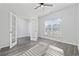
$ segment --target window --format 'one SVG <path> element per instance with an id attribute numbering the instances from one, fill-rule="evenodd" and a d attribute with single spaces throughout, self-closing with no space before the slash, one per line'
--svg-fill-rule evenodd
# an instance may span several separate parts
<path id="1" fill-rule="evenodd" d="M 56 31 L 59 31 L 60 29 L 61 19 L 57 18 L 58 19 L 46 20 L 45 23 L 45 33 L 47 36 L 48 32 Z"/>

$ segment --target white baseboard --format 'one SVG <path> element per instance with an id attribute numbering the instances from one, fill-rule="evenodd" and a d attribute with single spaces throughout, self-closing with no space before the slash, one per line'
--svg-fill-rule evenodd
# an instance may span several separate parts
<path id="1" fill-rule="evenodd" d="M 78 47 L 78 52 L 79 50 L 79 45 Z"/>
<path id="2" fill-rule="evenodd" d="M 20 38 L 29 37 L 31 36 L 25 36 L 21 37 L 17 37 L 17 39 Z"/>
<path id="3" fill-rule="evenodd" d="M 5 45 L 0 46 L 0 50 L 5 47 L 11 46 L 9 44 L 5 44 Z"/>
<path id="4" fill-rule="evenodd" d="M 56 41 L 64 43 L 73 45 L 78 46 L 78 44 L 67 42 L 62 41 L 58 40 L 55 39 L 55 38 L 43 37 L 42 36 L 39 38 L 43 38 Z"/>

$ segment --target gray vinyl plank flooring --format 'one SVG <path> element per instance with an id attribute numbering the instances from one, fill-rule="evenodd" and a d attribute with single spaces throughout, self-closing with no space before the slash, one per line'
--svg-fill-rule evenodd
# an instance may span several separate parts
<path id="1" fill-rule="evenodd" d="M 10 55 L 8 56 L 12 55 L 25 51 L 29 49 L 37 43 L 33 41 L 30 41 L 30 39 L 26 37 L 22 37 L 24 38 L 19 38 L 18 41 L 17 45 L 14 47 L 10 49 L 9 47 L 4 48 L 0 50 L 0 54 L 1 56 L 5 56 Z"/>
<path id="2" fill-rule="evenodd" d="M 79 56 L 79 54 L 78 47 L 74 45 L 69 44 L 56 41 L 47 39 L 41 38 L 40 37 L 39 41 L 46 42 L 47 42 L 52 45 L 60 48 L 63 49 L 65 57 L 66 56 Z"/>
<path id="3" fill-rule="evenodd" d="M 60 48 L 63 49 L 64 53 L 64 56 L 79 56 L 78 47 L 74 45 L 69 44 L 56 41 L 42 38 L 38 38 L 38 41 L 31 41 L 29 37 L 24 37 L 22 38 L 18 38 L 18 42 L 16 46 L 10 49 L 9 47 L 4 48 L 0 50 L 0 56 L 10 56 L 14 55 L 18 53 L 23 53 L 27 50 L 34 46 L 35 45 L 39 42 L 41 41 L 42 42 L 46 42 L 44 43 L 51 44 L 52 45 Z"/>

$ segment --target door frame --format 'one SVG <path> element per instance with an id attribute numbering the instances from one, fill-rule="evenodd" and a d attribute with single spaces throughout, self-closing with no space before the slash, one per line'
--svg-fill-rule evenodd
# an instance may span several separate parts
<path id="1" fill-rule="evenodd" d="M 30 29 L 30 40 L 37 41 L 38 37 L 38 18 L 36 17 L 31 17 L 30 20 L 30 27 L 29 25 Z M 33 31 L 33 24 L 32 26 L 33 22 L 35 22 L 34 28 L 35 28 Z M 34 35 L 34 32 L 37 33 L 35 37 Z"/>
<path id="2" fill-rule="evenodd" d="M 9 32 L 10 36 L 10 48 L 14 47 L 17 43 L 17 23 L 17 17 L 13 12 L 9 12 L 10 14 L 10 34 Z M 16 18 L 16 28 L 15 26 L 16 30 L 15 32 L 16 32 L 15 34 L 16 36 L 15 35 L 16 40 L 12 45 L 12 33 L 11 35 L 12 31 L 12 16 L 15 16 Z"/>

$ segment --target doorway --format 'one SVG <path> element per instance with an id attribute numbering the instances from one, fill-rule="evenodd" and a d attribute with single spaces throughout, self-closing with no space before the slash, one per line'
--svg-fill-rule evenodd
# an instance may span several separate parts
<path id="1" fill-rule="evenodd" d="M 10 48 L 14 47 L 17 43 L 17 35 L 16 28 L 17 26 L 16 25 L 17 17 L 14 13 L 10 12 Z"/>

